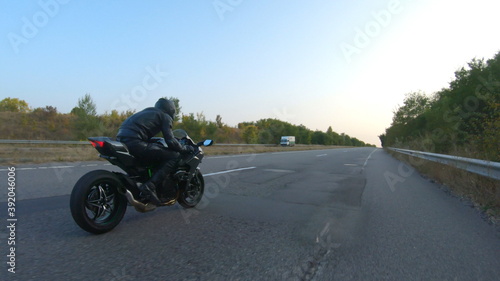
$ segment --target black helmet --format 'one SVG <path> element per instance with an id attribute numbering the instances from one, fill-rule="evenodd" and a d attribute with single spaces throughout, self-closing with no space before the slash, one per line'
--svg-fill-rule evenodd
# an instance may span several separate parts
<path id="1" fill-rule="evenodd" d="M 163 112 L 167 114 L 173 119 L 176 113 L 176 108 L 174 103 L 172 100 L 168 100 L 164 98 L 160 98 L 155 104 L 155 108 L 162 110 Z"/>

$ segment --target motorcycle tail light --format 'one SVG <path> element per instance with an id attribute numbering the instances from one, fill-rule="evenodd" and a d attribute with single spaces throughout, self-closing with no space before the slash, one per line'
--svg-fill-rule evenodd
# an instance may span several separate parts
<path id="1" fill-rule="evenodd" d="M 104 142 L 102 141 L 91 141 L 92 146 L 95 148 L 102 148 L 104 146 Z"/>

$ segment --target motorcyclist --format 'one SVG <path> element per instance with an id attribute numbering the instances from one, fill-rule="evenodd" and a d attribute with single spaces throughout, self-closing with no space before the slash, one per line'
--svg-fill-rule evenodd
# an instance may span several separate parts
<path id="1" fill-rule="evenodd" d="M 147 108 L 134 114 L 123 122 L 117 134 L 117 140 L 125 144 L 131 154 L 139 160 L 143 162 L 163 163 L 160 169 L 145 183 L 138 188 L 147 198 L 157 205 L 161 203 L 156 193 L 156 187 L 158 187 L 169 173 L 173 171 L 178 165 L 180 153 L 187 153 L 195 151 L 193 147 L 180 144 L 172 133 L 172 125 L 176 110 L 174 102 L 161 97 L 156 103 L 154 107 Z M 159 143 L 149 141 L 160 132 L 162 133 L 168 148 Z"/>

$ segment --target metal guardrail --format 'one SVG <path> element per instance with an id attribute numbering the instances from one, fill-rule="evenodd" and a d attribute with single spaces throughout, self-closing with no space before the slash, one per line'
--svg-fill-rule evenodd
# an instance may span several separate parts
<path id="1" fill-rule="evenodd" d="M 393 151 L 409 155 L 427 160 L 436 162 L 444 164 L 468 171 L 474 173 L 488 177 L 493 179 L 500 180 L 500 162 L 495 162 L 475 159 L 441 154 L 425 152 L 417 151 L 395 148 L 387 148 Z"/>
<path id="2" fill-rule="evenodd" d="M 89 141 L 64 141 L 44 140 L 0 140 L 0 144 L 89 144 Z"/>
<path id="3" fill-rule="evenodd" d="M 91 143 L 88 141 L 65 141 L 45 140 L 0 140 L 0 144 L 52 144 L 73 145 L 88 145 Z M 213 145 L 220 146 L 272 146 L 272 144 L 228 144 L 216 143 Z"/>

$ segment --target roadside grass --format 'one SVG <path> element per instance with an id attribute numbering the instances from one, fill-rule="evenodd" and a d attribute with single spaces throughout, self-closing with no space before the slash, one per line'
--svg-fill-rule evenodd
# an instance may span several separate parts
<path id="1" fill-rule="evenodd" d="M 88 161 L 99 160 L 98 153 L 90 144 L 88 145 L 71 145 L 49 144 L 0 144 L 0 165 L 13 165 L 39 163 L 54 162 L 65 162 Z"/>
<path id="2" fill-rule="evenodd" d="M 12 165 L 55 162 L 74 162 L 104 160 L 98 156 L 98 152 L 90 145 L 71 145 L 49 144 L 0 144 L 0 165 Z M 344 146 L 305 145 L 298 145 L 291 147 L 283 147 L 276 145 L 230 145 L 226 146 L 218 145 L 203 148 L 207 156 L 214 155 L 252 154 L 254 153 L 277 152 L 329 149 L 348 148 Z"/>
<path id="3" fill-rule="evenodd" d="M 216 145 L 212 146 L 203 148 L 207 155 L 225 155 L 248 154 L 258 153 L 277 152 L 302 151 L 307 150 L 337 149 L 342 148 L 352 148 L 354 147 L 338 146 L 314 145 L 296 145 L 292 147 L 284 147 L 277 145 L 237 145 L 219 146 Z"/>
<path id="4" fill-rule="evenodd" d="M 474 207 L 485 213 L 493 224 L 500 225 L 500 181 L 476 174 L 468 172 L 464 170 L 435 162 L 406 155 L 388 150 L 385 150 L 390 154 L 397 159 L 401 160 L 415 168 L 421 175 L 446 187 L 455 196 L 471 201 Z"/>

